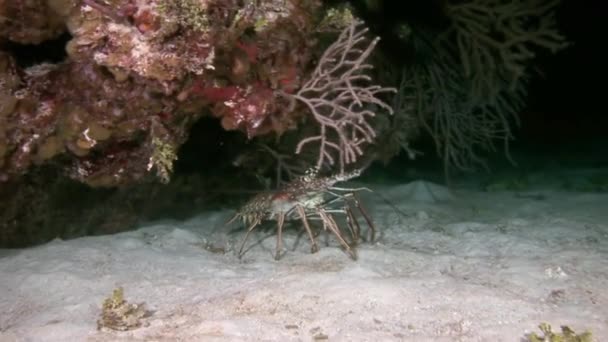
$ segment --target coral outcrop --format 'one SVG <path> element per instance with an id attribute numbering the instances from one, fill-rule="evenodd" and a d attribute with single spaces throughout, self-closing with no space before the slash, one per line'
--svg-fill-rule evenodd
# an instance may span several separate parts
<path id="1" fill-rule="evenodd" d="M 25 173 L 34 165 L 56 163 L 72 178 L 93 186 L 115 186 L 142 180 L 153 171 L 163 181 L 168 181 L 179 146 L 187 139 L 191 126 L 203 115 L 217 116 L 226 130 L 240 130 L 250 138 L 269 133 L 281 134 L 296 126 L 301 115 L 276 93 L 293 93 L 311 70 L 315 44 L 314 35 L 320 4 L 315 0 L 261 1 L 212 0 L 46 0 L 0 1 L 0 41 L 18 44 L 36 44 L 67 32 L 72 36 L 66 46 L 67 58 L 62 62 L 54 64 L 45 63 L 19 68 L 9 51 L 0 52 L 0 180 L 5 182 Z"/>

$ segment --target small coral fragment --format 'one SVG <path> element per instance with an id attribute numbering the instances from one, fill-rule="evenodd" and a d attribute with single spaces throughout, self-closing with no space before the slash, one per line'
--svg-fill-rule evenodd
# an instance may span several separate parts
<path id="1" fill-rule="evenodd" d="M 207 12 L 207 1 L 189 0 L 161 0 L 158 5 L 159 12 L 164 15 L 176 18 L 179 24 L 185 27 L 201 32 L 208 32 L 211 25 Z"/>
<path id="2" fill-rule="evenodd" d="M 547 323 L 540 323 L 539 328 L 544 335 L 540 336 L 535 333 L 528 334 L 525 341 L 532 342 L 591 342 L 593 341 L 591 333 L 587 331 L 581 334 L 576 334 L 570 327 L 566 326 L 561 326 L 561 333 L 554 333 L 551 326 Z"/>
<path id="3" fill-rule="evenodd" d="M 126 331 L 135 329 L 142 326 L 142 319 L 148 317 L 151 313 L 145 309 L 145 303 L 135 304 L 128 303 L 124 298 L 124 292 L 122 287 L 115 289 L 110 297 L 104 300 L 101 316 L 97 323 L 99 331 L 105 328 L 118 331 Z"/>
<path id="4" fill-rule="evenodd" d="M 174 147 L 170 144 L 157 137 L 153 137 L 152 142 L 153 150 L 148 165 L 148 170 L 155 166 L 157 174 L 163 184 L 169 183 L 173 169 L 173 162 L 177 159 L 177 155 Z"/>
<path id="5" fill-rule="evenodd" d="M 351 10 L 348 6 L 343 6 L 335 8 L 330 8 L 326 13 L 323 19 L 319 24 L 317 30 L 325 32 L 339 32 L 350 25 L 356 20 Z"/>

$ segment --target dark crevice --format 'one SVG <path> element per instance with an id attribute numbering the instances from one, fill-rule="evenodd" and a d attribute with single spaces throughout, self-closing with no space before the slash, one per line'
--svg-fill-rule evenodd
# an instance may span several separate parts
<path id="1" fill-rule="evenodd" d="M 39 44 L 21 44 L 13 42 L 6 42 L 2 48 L 13 55 L 19 67 L 24 68 L 43 63 L 58 63 L 63 61 L 68 57 L 64 46 L 73 38 L 70 34 L 66 32 L 55 39 L 46 41 Z"/>

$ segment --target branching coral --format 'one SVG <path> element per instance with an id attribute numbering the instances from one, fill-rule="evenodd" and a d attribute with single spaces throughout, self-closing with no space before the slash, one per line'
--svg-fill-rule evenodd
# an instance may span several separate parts
<path id="1" fill-rule="evenodd" d="M 305 146 L 314 142 L 319 143 L 317 165 L 318 169 L 325 164 L 333 165 L 337 163 L 342 173 L 346 165 L 355 162 L 363 153 L 362 145 L 373 141 L 377 133 L 368 121 L 375 116 L 375 106 L 392 114 L 392 108 L 379 97 L 381 94 L 396 91 L 395 89 L 370 84 L 371 78 L 366 73 L 372 66 L 365 62 L 378 42 L 378 38 L 366 43 L 365 35 L 368 29 L 362 29 L 360 22 L 355 21 L 341 33 L 337 40 L 326 49 L 312 75 L 297 92 L 285 96 L 306 105 L 312 116 L 319 126 L 319 135 L 303 138 L 296 148 L 296 153 L 300 153 Z"/>
<path id="2" fill-rule="evenodd" d="M 408 76 L 403 69 L 400 75 L 390 75 L 394 78 L 398 80 L 399 85 L 397 89 L 397 93 L 392 98 L 391 105 L 394 111 L 394 116 L 380 116 L 374 123 L 374 128 L 378 134 L 377 142 L 374 147 L 374 155 L 385 163 L 403 151 L 407 153 L 410 159 L 415 159 L 419 152 L 415 150 L 410 146 L 410 142 L 419 136 L 421 123 L 416 116 L 416 106 L 419 105 L 416 101 L 416 93 L 417 89 L 410 89 L 411 84 Z"/>
<path id="3" fill-rule="evenodd" d="M 405 79 L 404 91 L 417 94 L 414 101 L 417 105 L 414 111 L 420 123 L 431 135 L 435 142 L 437 153 L 444 159 L 445 177 L 449 180 L 449 172 L 452 167 L 462 170 L 469 170 L 475 165 L 485 165 L 484 159 L 479 155 L 479 150 L 494 150 L 495 141 L 502 140 L 508 157 L 508 142 L 513 137 L 512 130 L 512 125 L 517 122 L 517 114 L 522 107 L 526 92 L 525 84 L 520 81 L 511 92 L 507 85 L 503 85 L 503 89 L 497 94 L 497 98 L 485 100 L 481 99 L 473 100 L 467 87 L 463 87 L 461 75 L 455 75 L 449 66 L 434 65 L 410 70 L 411 76 Z"/>
<path id="4" fill-rule="evenodd" d="M 425 60 L 406 66 L 400 90 L 413 104 L 406 115 L 416 114 L 421 125 L 434 138 L 438 153 L 443 159 L 447 178 L 452 167 L 463 170 L 470 169 L 477 165 L 485 165 L 479 150 L 493 150 L 495 141 L 502 140 L 508 157 L 508 144 L 512 137 L 512 127 L 518 123 L 517 115 L 525 100 L 529 65 L 538 49 L 547 49 L 554 53 L 568 45 L 556 27 L 555 10 L 559 1 L 532 1 L 470 0 L 447 3 L 446 12 L 452 23 L 449 28 L 429 43 L 434 53 Z M 410 29 L 405 31 L 410 32 L 407 43 L 415 45 Z M 405 141 L 407 137 L 403 136 L 401 140 Z"/>
<path id="5" fill-rule="evenodd" d="M 451 4 L 447 8 L 447 14 L 452 20 L 452 26 L 442 39 L 455 40 L 458 48 L 458 60 L 462 63 L 464 76 L 471 79 L 471 95 L 477 97 L 496 97 L 501 88 L 496 86 L 506 81 L 515 87 L 518 81 L 527 74 L 527 63 L 535 56 L 535 50 L 542 48 L 557 52 L 567 46 L 564 38 L 557 30 L 555 9 L 561 0 L 546 1 L 542 0 L 525 1 L 521 0 L 512 1 L 498 0 L 470 0 Z"/>

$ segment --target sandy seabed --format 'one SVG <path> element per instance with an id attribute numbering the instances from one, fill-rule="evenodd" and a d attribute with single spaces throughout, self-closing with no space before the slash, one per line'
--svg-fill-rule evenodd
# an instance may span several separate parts
<path id="1" fill-rule="evenodd" d="M 358 260 L 352 261 L 331 236 L 319 235 L 321 251 L 311 255 L 309 242 L 297 223 L 284 233 L 285 253 L 280 262 L 273 259 L 275 240 L 273 228 L 256 230 L 241 260 L 234 255 L 244 232 L 226 229 L 223 224 L 232 213 L 228 211 L 208 212 L 184 222 L 154 222 L 127 233 L 62 241 L 56 240 L 42 246 L 18 250 L 0 250 L 0 341 L 396 341 L 521 341 L 543 321 L 557 329 L 564 324 L 578 332 L 591 331 L 596 341 L 608 341 L 608 194 L 566 192 L 549 189 L 531 192 L 487 192 L 459 189 L 450 191 L 432 183 L 417 181 L 392 187 L 375 187 L 375 193 L 365 194 L 363 200 L 380 232 L 377 242 L 358 245 Z M 145 303 L 152 315 L 143 319 L 141 328 L 123 332 L 96 328 L 103 302 L 117 287 L 122 287 L 129 303 Z"/>

